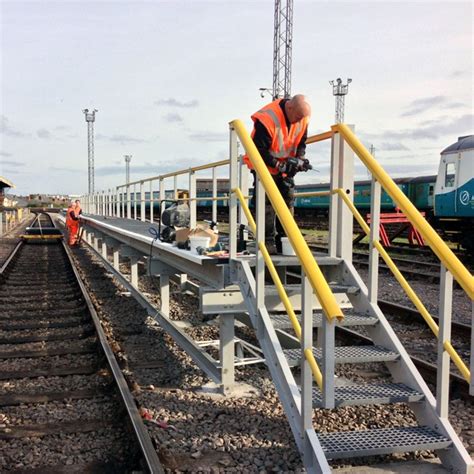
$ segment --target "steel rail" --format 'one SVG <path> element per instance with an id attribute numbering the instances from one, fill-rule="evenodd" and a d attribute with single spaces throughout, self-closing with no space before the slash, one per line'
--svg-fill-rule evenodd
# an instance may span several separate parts
<path id="1" fill-rule="evenodd" d="M 142 452 L 149 472 L 153 474 L 163 474 L 164 470 L 159 459 L 150 437 L 146 429 L 139 413 L 133 397 L 113 352 L 109 344 L 94 306 L 86 288 L 80 276 L 75 264 L 70 250 L 62 240 L 62 244 L 71 265 L 74 274 L 92 318 L 100 343 L 108 364 L 113 375 L 126 410 Z"/>
<path id="2" fill-rule="evenodd" d="M 409 354 L 412 361 L 422 375 L 424 379 L 436 386 L 437 381 L 437 367 L 436 365 Z M 469 400 L 473 398 L 469 395 L 469 385 L 464 378 L 453 372 L 450 372 L 450 381 L 451 391 L 454 392 L 459 393 L 464 399 Z M 343 327 L 337 326 L 336 331 L 336 337 L 341 335 L 351 340 L 355 340 L 365 345 L 369 344 L 372 345 L 373 341 L 369 338 L 353 330 Z"/>
<path id="3" fill-rule="evenodd" d="M 7 259 L 3 264 L 0 269 L 0 277 L 4 273 L 8 266 L 19 251 L 19 249 L 23 246 L 24 242 L 20 240 L 16 245 L 15 247 L 9 255 Z"/>
<path id="4" fill-rule="evenodd" d="M 382 299 L 378 299 L 378 305 L 383 312 L 387 314 L 391 314 L 407 320 L 415 321 L 421 324 L 424 322 L 423 316 L 416 309 L 403 305 Z M 471 326 L 468 324 L 456 321 L 452 321 L 451 326 L 452 333 L 454 333 L 461 337 L 465 337 L 470 338 L 471 334 Z M 439 324 L 439 318 L 436 316 L 432 316 L 435 322 Z M 422 327 L 426 329 L 426 325 Z"/>

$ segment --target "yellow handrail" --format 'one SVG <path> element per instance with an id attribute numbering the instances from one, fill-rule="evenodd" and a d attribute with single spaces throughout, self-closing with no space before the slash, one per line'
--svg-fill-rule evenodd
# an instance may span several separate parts
<path id="1" fill-rule="evenodd" d="M 420 233 L 440 260 L 451 273 L 471 299 L 474 299 L 474 278 L 431 226 L 427 222 L 405 194 L 400 190 L 396 184 L 381 166 L 359 140 L 348 126 L 344 124 L 339 124 L 332 126 L 332 131 L 341 133 L 344 139 L 358 156 L 385 190 L 389 196 L 393 199 L 412 224 Z"/>
<path id="2" fill-rule="evenodd" d="M 195 172 L 213 168 L 217 167 L 224 166 L 230 163 L 230 159 L 227 159 L 207 164 L 191 167 L 168 173 L 161 175 L 159 175 L 144 179 L 127 183 L 116 187 L 118 188 L 125 187 L 132 185 L 141 184 L 151 181 L 161 180 L 172 177 L 177 176 L 191 172 Z"/>
<path id="3" fill-rule="evenodd" d="M 301 198 L 302 197 L 311 197 L 326 196 L 331 194 L 331 192 L 329 189 L 328 191 L 310 192 L 294 193 L 294 197 L 296 198 L 297 197 Z"/>
<path id="4" fill-rule="evenodd" d="M 439 327 L 430 314 L 415 292 L 411 287 L 383 246 L 378 240 L 374 240 L 373 244 L 376 248 L 389 268 L 408 296 L 422 316 L 436 337 L 439 338 Z M 467 382 L 470 383 L 470 373 L 469 369 L 461 359 L 452 345 L 450 341 L 443 341 L 443 346 Z M 349 208 L 366 235 L 370 236 L 370 229 L 362 216 L 347 195 L 344 190 L 339 188 L 335 190 Z"/>
<path id="5" fill-rule="evenodd" d="M 230 123 L 235 130 L 252 164 L 262 183 L 268 197 L 291 243 L 320 302 L 326 316 L 330 321 L 335 318 L 343 320 L 343 314 L 331 290 L 301 233 L 291 213 L 281 195 L 269 171 L 249 134 L 240 120 L 235 120 Z"/>
<path id="6" fill-rule="evenodd" d="M 302 337 L 302 330 L 288 296 L 266 247 L 264 242 L 259 241 L 258 246 L 260 250 L 271 275 L 280 298 L 285 308 L 296 335 L 300 342 Z M 311 349 L 305 349 L 304 354 L 309 363 L 315 380 L 321 391 L 323 390 L 323 385 L 322 374 L 316 361 L 313 353 Z M 239 188 L 235 188 L 231 191 L 235 193 L 247 218 L 250 228 L 254 235 L 256 235 L 256 224 L 254 219 L 246 202 L 243 194 Z"/>
<path id="7" fill-rule="evenodd" d="M 308 137 L 305 143 L 308 144 L 314 143 L 318 142 L 323 141 L 332 137 L 334 133 L 331 129 L 330 131 L 325 132 L 315 135 Z"/>

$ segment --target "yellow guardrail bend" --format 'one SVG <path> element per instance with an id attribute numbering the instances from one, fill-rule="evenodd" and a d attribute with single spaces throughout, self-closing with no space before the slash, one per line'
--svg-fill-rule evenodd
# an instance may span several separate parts
<path id="1" fill-rule="evenodd" d="M 283 199 L 273 179 L 243 123 L 239 120 L 234 120 L 230 124 L 235 130 L 252 164 L 262 183 L 268 197 L 283 227 L 316 294 L 326 316 L 330 321 L 336 318 L 342 320 L 343 314 L 336 300 L 315 259 L 303 237 L 291 213 Z"/>
<path id="2" fill-rule="evenodd" d="M 439 339 L 439 327 L 417 295 L 411 287 L 381 243 L 377 240 L 373 240 L 373 244 L 376 248 L 387 265 L 410 299 L 422 316 L 436 337 Z M 443 341 L 443 346 L 467 382 L 470 383 L 470 371 L 458 354 L 452 345 L 450 341 Z M 344 190 L 339 188 L 335 190 L 349 208 L 366 235 L 370 237 L 370 229 L 362 216 L 356 208 Z"/>
<path id="3" fill-rule="evenodd" d="M 302 337 L 302 330 L 286 291 L 265 245 L 265 242 L 258 242 L 258 246 L 268 268 L 280 298 L 284 306 L 293 328 L 298 339 L 301 343 Z M 305 357 L 309 364 L 312 371 L 313 377 L 321 391 L 323 390 L 323 383 L 322 374 L 311 349 L 305 349 L 304 353 Z M 241 188 L 235 188 L 231 191 L 235 193 L 247 218 L 251 230 L 256 236 L 256 223 L 245 200 L 245 197 L 240 189 Z"/>
<path id="4" fill-rule="evenodd" d="M 348 126 L 343 124 L 332 125 L 332 131 L 340 133 L 352 149 L 355 152 L 388 194 L 396 203 L 419 232 L 445 266 L 468 295 L 472 299 L 474 299 L 474 278 L 431 226 L 427 222 L 405 194 L 400 190 L 396 184 L 381 166 L 359 140 Z"/>

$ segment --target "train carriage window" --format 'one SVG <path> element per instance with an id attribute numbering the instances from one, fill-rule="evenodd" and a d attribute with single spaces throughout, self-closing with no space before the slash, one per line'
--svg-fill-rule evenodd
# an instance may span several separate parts
<path id="1" fill-rule="evenodd" d="M 455 181 L 455 164 L 453 163 L 447 163 L 446 165 L 445 180 L 445 187 L 454 187 Z"/>

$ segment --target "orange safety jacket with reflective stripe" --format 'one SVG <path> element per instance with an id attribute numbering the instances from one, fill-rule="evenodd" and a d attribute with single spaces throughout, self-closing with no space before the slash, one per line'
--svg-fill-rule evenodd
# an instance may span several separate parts
<path id="1" fill-rule="evenodd" d="M 300 142 L 306 130 L 309 120 L 308 116 L 299 121 L 290 125 L 289 131 L 288 129 L 283 111 L 280 105 L 281 99 L 277 99 L 261 109 L 251 116 L 254 123 L 258 121 L 264 125 L 270 136 L 271 140 L 271 145 L 269 151 L 270 155 L 280 161 L 284 161 L 290 157 L 296 157 L 297 149 Z M 244 161 L 250 169 L 254 169 L 249 159 L 245 154 Z M 278 174 L 278 168 L 267 166 L 272 175 Z M 255 127 L 251 135 L 253 139 L 255 132 Z"/>
<path id="2" fill-rule="evenodd" d="M 74 209 L 72 208 L 74 207 L 70 206 L 67 208 L 66 215 L 66 219 L 65 223 L 66 227 L 69 227 L 71 222 L 70 212 Z"/>

